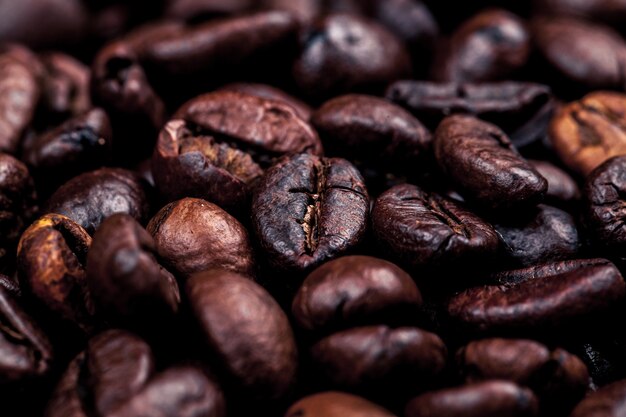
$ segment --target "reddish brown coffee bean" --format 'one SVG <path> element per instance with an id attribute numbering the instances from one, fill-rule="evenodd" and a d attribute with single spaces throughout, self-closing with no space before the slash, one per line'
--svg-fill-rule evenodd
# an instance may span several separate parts
<path id="1" fill-rule="evenodd" d="M 580 198 L 580 191 L 578 185 L 571 176 L 561 169 L 554 165 L 546 161 L 528 160 L 531 164 L 548 182 L 548 189 L 546 195 L 546 199 L 549 203 L 562 205 L 576 201 Z"/>
<path id="2" fill-rule="evenodd" d="M 216 205 L 200 199 L 186 198 L 169 204 L 161 209 L 149 222 L 147 229 L 154 239 L 159 257 L 169 269 L 180 278 L 184 279 L 197 272 L 218 268 L 229 270 L 254 277 L 254 257 L 247 231 L 238 221 Z"/>
<path id="3" fill-rule="evenodd" d="M 341 392 L 328 391 L 307 396 L 301 399 L 290 407 L 286 412 L 285 417 L 395 417 L 392 413 L 364 398 Z"/>
<path id="4" fill-rule="evenodd" d="M 195 275 L 186 282 L 186 289 L 191 307 L 210 350 L 219 357 L 229 376 L 246 395 L 258 399 L 268 400 L 283 397 L 293 386 L 297 368 L 297 351 L 291 328 L 287 318 L 274 299 L 260 286 L 244 276 L 223 270 L 211 270 Z"/>
<path id="5" fill-rule="evenodd" d="M 166 0 L 164 15 L 175 19 L 188 20 L 199 17 L 206 16 L 243 13 L 250 9 L 254 2 L 251 0 L 186 0 Z"/>
<path id="6" fill-rule="evenodd" d="M 571 417 L 617 417 L 623 414 L 624 410 L 624 404 L 626 400 L 626 380 L 621 380 L 601 388 L 596 391 L 591 393 L 578 404 L 571 414 Z"/>
<path id="7" fill-rule="evenodd" d="M 384 260 L 366 256 L 346 256 L 323 264 L 308 275 L 297 292 L 292 304 L 292 313 L 297 324 L 308 331 L 319 331 L 334 330 L 365 323 L 369 324 L 391 320 L 407 320 L 406 314 L 414 315 L 422 301 L 421 294 L 411 277 L 397 266 Z"/>
<path id="8" fill-rule="evenodd" d="M 299 117 L 306 121 L 310 119 L 313 110 L 308 104 L 293 96 L 279 89 L 268 84 L 248 83 L 238 82 L 240 83 L 231 83 L 220 88 L 220 90 L 229 91 L 233 91 L 251 95 L 270 100 L 281 101 L 291 106 Z"/>
<path id="9" fill-rule="evenodd" d="M 611 22 L 620 22 L 626 15 L 626 3 L 622 0 L 590 0 L 586 1 L 572 0 L 539 0 L 535 2 L 537 8 L 540 12 L 548 14 L 565 15 L 573 16 L 593 20 L 599 20 Z"/>

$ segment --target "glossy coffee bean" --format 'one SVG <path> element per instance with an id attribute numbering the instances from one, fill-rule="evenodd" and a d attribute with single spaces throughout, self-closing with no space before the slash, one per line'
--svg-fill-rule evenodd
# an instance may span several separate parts
<path id="1" fill-rule="evenodd" d="M 308 154 L 301 154 L 288 158 L 284 158 L 266 172 L 255 192 L 252 205 L 252 220 L 257 238 L 270 264 L 276 269 L 288 271 L 302 272 L 315 267 L 326 261 L 344 254 L 359 244 L 363 239 L 366 231 L 369 208 L 369 199 L 362 176 L 356 168 L 347 161 L 337 158 L 322 158 Z"/>
<path id="2" fill-rule="evenodd" d="M 591 393 L 578 404 L 571 414 L 571 417 L 617 417 L 623 414 L 624 410 L 624 403 L 626 400 L 626 380 L 621 380 L 601 388 L 596 391 Z"/>
<path id="3" fill-rule="evenodd" d="M 546 195 L 546 202 L 565 207 L 567 203 L 572 203 L 576 201 L 580 198 L 580 191 L 578 185 L 570 175 L 556 166 L 546 161 L 532 160 L 528 160 L 531 164 L 548 182 L 548 189 Z"/>
<path id="4" fill-rule="evenodd" d="M 194 275 L 186 282 L 186 290 L 191 308 L 211 353 L 217 355 L 226 373 L 236 386 L 248 397 L 260 400 L 269 400 L 283 397 L 293 386 L 297 369 L 297 352 L 294 338 L 287 318 L 274 299 L 263 288 L 246 277 L 229 271 L 216 269 Z"/>
<path id="5" fill-rule="evenodd" d="M 70 218 L 92 234 L 106 218 L 116 213 L 126 213 L 130 215 L 141 223 L 146 221 L 150 211 L 151 191 L 147 183 L 136 173 L 121 168 L 103 168 L 76 176 L 57 189 L 44 206 L 44 212 L 61 214 Z"/>
<path id="6" fill-rule="evenodd" d="M 335 391 L 328 391 L 307 396 L 292 405 L 286 412 L 285 417 L 396 417 L 392 413 L 364 398 L 349 394 Z"/>
<path id="7" fill-rule="evenodd" d="M 295 110 L 297 115 L 302 119 L 306 121 L 310 119 L 313 110 L 308 104 L 296 97 L 268 84 L 248 83 L 238 82 L 240 83 L 232 83 L 221 87 L 220 90 L 229 91 L 233 91 L 251 95 L 270 100 L 281 101 L 289 105 Z"/>
<path id="8" fill-rule="evenodd" d="M 626 119 L 626 95 L 609 92 L 595 92 L 584 97 L 580 100 L 564 106 L 553 118 L 550 128 L 550 139 L 561 161 L 571 169 L 582 175 L 587 175 L 594 169 L 611 157 L 626 154 L 626 130 L 624 126 Z"/>
<path id="9" fill-rule="evenodd" d="M 178 285 L 174 277 L 157 262 L 156 255 L 156 245 L 151 236 L 128 214 L 114 214 L 104 221 L 95 234 L 87 259 L 86 269 L 88 286 L 100 311 L 117 320 L 139 317 L 150 320 L 177 312 L 180 301 Z"/>
<path id="10" fill-rule="evenodd" d="M 36 221 L 25 231 L 20 240 L 17 257 L 18 274 L 23 288 L 55 314 L 76 324 L 87 331 L 93 324 L 94 307 L 87 287 L 85 267 L 87 256 L 92 240 L 86 230 L 69 218 L 58 214 L 47 214 Z"/>
<path id="11" fill-rule="evenodd" d="M 436 158 L 440 167 L 460 189 L 464 196 L 488 209 L 497 210 L 534 206 L 543 199 L 548 187 L 547 181 L 520 155 L 504 132 L 496 126 L 470 116 L 455 115 L 444 119 L 436 131 L 434 145 Z"/>
<path id="12" fill-rule="evenodd" d="M 432 72 L 436 81 L 469 82 L 491 81 L 505 78 L 526 64 L 530 49 L 530 35 L 523 21 L 515 15 L 507 11 L 499 9 L 490 9 L 474 16 L 461 25 L 452 35 L 446 48 L 442 48 Z"/>
<path id="13" fill-rule="evenodd" d="M 496 277 L 499 285 L 478 286 L 461 292 L 450 299 L 447 306 L 447 312 L 453 322 L 469 333 L 509 333 L 513 331 L 536 334 L 547 330 L 564 329 L 573 326 L 581 326 L 583 318 L 596 316 L 619 304 L 626 293 L 626 285 L 621 275 L 615 266 L 607 260 L 597 259 L 551 263 L 503 273 Z"/>
<path id="14" fill-rule="evenodd" d="M 392 263 L 376 258 L 365 256 L 346 256 L 325 263 L 309 274 L 300 287 L 292 303 L 292 314 L 299 327 L 312 332 L 335 330 L 361 324 L 381 323 L 396 320 L 412 320 L 406 315 L 414 315 L 423 301 L 421 294 L 411 277 L 404 271 Z"/>
<path id="15" fill-rule="evenodd" d="M 429 193 L 413 185 L 406 184 L 393 187 L 384 193 L 375 201 L 372 211 L 372 228 L 380 247 L 391 256 L 414 268 L 446 267 L 453 261 L 459 265 L 471 263 L 481 259 L 488 259 L 495 254 L 499 246 L 499 239 L 493 227 L 454 201 L 433 193 Z"/>
<path id="16" fill-rule="evenodd" d="M 180 279 L 186 279 L 194 273 L 216 268 L 222 268 L 254 277 L 254 257 L 247 231 L 236 219 L 217 206 L 202 199 L 185 198 L 171 203 L 162 208 L 149 222 L 147 230 L 155 241 L 158 255 L 166 267 Z"/>
<path id="17" fill-rule="evenodd" d="M 320 20 L 303 35 L 304 42 L 300 54 L 293 67 L 293 76 L 298 86 L 305 95 L 318 99 L 324 99 L 343 93 L 381 88 L 388 83 L 409 74 L 411 65 L 408 53 L 402 43 L 392 34 L 375 22 L 347 14 L 331 14 Z"/>
<path id="18" fill-rule="evenodd" d="M 511 382 L 494 380 L 490 381 L 430 392 L 417 397 L 412 400 L 406 405 L 405 417 L 496 417 L 505 416 L 517 417 L 536 416 L 538 412 L 538 403 L 536 397 L 529 389 L 521 387 Z"/>
<path id="19" fill-rule="evenodd" d="M 327 154 L 348 159 L 356 163 L 360 162 L 368 166 L 374 165 L 402 173 L 412 173 L 420 170 L 420 163 L 424 164 L 431 155 L 432 136 L 428 130 L 415 118 L 403 109 L 382 99 L 371 96 L 351 94 L 337 97 L 324 103 L 313 115 L 312 124 L 320 134 Z"/>

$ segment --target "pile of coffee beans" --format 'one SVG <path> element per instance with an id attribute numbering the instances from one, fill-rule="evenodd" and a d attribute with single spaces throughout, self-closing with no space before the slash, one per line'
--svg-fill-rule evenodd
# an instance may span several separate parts
<path id="1" fill-rule="evenodd" d="M 626 0 L 613 0 L 0 0 L 0 417 L 625 417 L 626 407 L 626 233 Z"/>

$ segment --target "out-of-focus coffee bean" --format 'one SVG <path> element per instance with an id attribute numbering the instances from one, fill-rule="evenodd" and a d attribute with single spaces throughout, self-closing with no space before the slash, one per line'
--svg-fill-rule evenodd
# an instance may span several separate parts
<path id="1" fill-rule="evenodd" d="M 624 404 L 626 400 L 626 380 L 621 380 L 601 388 L 596 391 L 591 393 L 579 403 L 570 415 L 572 417 L 617 417 L 624 413 Z"/>
<path id="2" fill-rule="evenodd" d="M 364 398 L 349 394 L 335 391 L 328 391 L 307 396 L 292 405 L 286 412 L 285 417 L 395 417 L 395 415 L 381 407 L 369 401 Z"/>
<path id="3" fill-rule="evenodd" d="M 580 191 L 578 186 L 571 176 L 561 169 L 554 165 L 546 161 L 532 160 L 528 160 L 531 164 L 548 182 L 548 189 L 546 195 L 546 201 L 549 203 L 566 207 L 566 204 L 574 202 L 580 198 Z"/>

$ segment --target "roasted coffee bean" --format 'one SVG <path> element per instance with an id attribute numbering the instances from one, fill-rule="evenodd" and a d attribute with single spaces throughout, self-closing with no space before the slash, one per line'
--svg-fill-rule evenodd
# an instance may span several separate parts
<path id="1" fill-rule="evenodd" d="M 252 220 L 257 238 L 271 265 L 278 270 L 301 272 L 314 268 L 324 262 L 344 254 L 359 244 L 363 240 L 367 226 L 369 207 L 369 199 L 363 179 L 358 170 L 346 160 L 335 158 L 322 158 L 308 154 L 302 154 L 289 158 L 284 158 L 266 172 L 254 194 L 252 208 Z"/>
<path id="2" fill-rule="evenodd" d="M 293 96 L 279 89 L 267 84 L 251 83 L 243 83 L 233 83 L 223 86 L 218 90 L 225 91 L 233 91 L 255 96 L 266 99 L 284 102 L 292 107 L 300 118 L 306 121 L 310 119 L 313 110 L 308 104 Z"/>
<path id="3" fill-rule="evenodd" d="M 187 196 L 203 198 L 213 202 L 230 211 L 246 212 L 251 190 L 263 172 L 275 157 L 286 154 L 305 152 L 321 154 L 321 143 L 315 131 L 305 122 L 297 116 L 293 108 L 280 102 L 236 92 L 222 91 L 197 97 L 183 106 L 161 132 L 153 158 L 153 174 L 160 193 L 169 201 Z"/>
<path id="4" fill-rule="evenodd" d="M 364 398 L 341 392 L 328 391 L 310 395 L 301 399 L 290 407 L 284 417 L 395 417 L 392 413 Z"/>
<path id="5" fill-rule="evenodd" d="M 596 391 L 591 393 L 579 403 L 570 415 L 572 417 L 616 417 L 621 416 L 624 412 L 624 405 L 626 401 L 626 380 L 621 380 L 601 388 Z"/>
<path id="6" fill-rule="evenodd" d="M 574 202 L 580 198 L 580 191 L 578 186 L 571 176 L 561 169 L 554 165 L 546 161 L 528 160 L 531 164 L 548 182 L 548 189 L 546 195 L 546 201 L 552 204 L 559 205 L 566 207 L 566 204 Z"/>
<path id="7" fill-rule="evenodd" d="M 21 296 L 21 289 L 17 280 L 9 277 L 5 275 L 0 275 L 0 286 L 9 294 L 18 300 Z"/>
<path id="8" fill-rule="evenodd" d="M 176 19 L 186 20 L 197 19 L 206 16 L 213 16 L 228 15 L 245 12 L 251 8 L 254 1 L 252 0 L 166 0 L 164 15 Z"/>
<path id="9" fill-rule="evenodd" d="M 535 0 L 536 8 L 542 13 L 558 15 L 566 15 L 594 20 L 598 20 L 612 22 L 616 23 L 626 18 L 626 3 L 622 0 L 589 0 L 585 1 L 573 0 Z"/>
<path id="10" fill-rule="evenodd" d="M 607 27 L 582 20 L 562 17 L 564 18 L 537 18 L 532 25 L 532 32 L 538 49 L 546 61 L 562 75 L 571 81 L 590 89 L 608 88 L 613 89 L 625 89 L 625 76 L 624 69 L 626 58 L 626 44 L 619 34 Z"/>
<path id="11" fill-rule="evenodd" d="M 549 87 L 541 84 L 513 82 L 471 83 L 434 83 L 426 81 L 398 81 L 389 86 L 385 94 L 388 99 L 406 108 L 430 128 L 436 128 L 442 119 L 450 114 L 459 113 L 470 114 L 497 125 L 508 133 L 515 144 L 519 146 L 526 145 L 539 138 L 544 134 L 554 107 Z"/>
<path id="12" fill-rule="evenodd" d="M 365 256 L 347 256 L 325 263 L 309 274 L 300 287 L 292 303 L 292 314 L 299 327 L 312 332 L 342 329 L 353 325 L 380 323 L 398 320 L 412 320 L 406 316 L 415 314 L 422 302 L 421 293 L 409 275 L 397 266 L 381 259 Z"/>
<path id="13" fill-rule="evenodd" d="M 221 268 L 254 277 L 254 257 L 247 231 L 236 219 L 217 206 L 201 199 L 186 198 L 164 206 L 150 221 L 146 229 L 154 239 L 159 257 L 169 269 L 181 279 L 187 278 L 194 273 L 216 268 Z"/>
<path id="14" fill-rule="evenodd" d="M 60 187 L 50 198 L 44 207 L 44 212 L 61 214 L 68 217 L 93 234 L 104 219 L 116 213 L 126 213 L 130 215 L 141 223 L 146 221 L 150 213 L 151 191 L 148 184 L 137 174 L 127 170 L 118 168 L 103 168 L 76 176 Z"/>
<path id="15" fill-rule="evenodd" d="M 526 213 L 522 213 L 514 219 L 510 219 L 498 223 L 494 226 L 503 241 L 503 247 L 507 257 L 519 266 L 528 266 L 555 261 L 575 258 L 581 245 L 575 220 L 569 213 L 557 208 L 541 204 Z"/>
<path id="16" fill-rule="evenodd" d="M 324 338 L 311 347 L 311 354 L 315 369 L 323 374 L 325 379 L 333 385 L 350 390 L 358 390 L 373 393 L 381 391 L 414 390 L 432 385 L 436 377 L 442 373 L 446 364 L 447 351 L 443 342 L 437 335 L 417 328 L 403 327 L 393 329 L 386 326 L 371 326 L 367 327 L 358 327 L 338 332 Z"/>
<path id="17" fill-rule="evenodd" d="M 577 101 L 562 107 L 552 120 L 549 132 L 551 141 L 561 161 L 571 169 L 583 175 L 587 175 L 595 168 L 611 157 L 626 154 L 626 95 L 608 92 L 594 92 Z"/>
<path id="18" fill-rule="evenodd" d="M 105 219 L 94 235 L 93 243 L 88 254 L 86 271 L 89 288 L 99 309 L 115 319 L 124 319 L 136 316 L 153 320 L 155 316 L 171 314 L 177 311 L 180 300 L 178 285 L 174 277 L 158 263 L 155 257 L 156 249 L 154 239 L 128 214 L 115 214 Z"/>
<path id="19" fill-rule="evenodd" d="M 444 119 L 436 131 L 434 146 L 436 159 L 440 167 L 459 188 L 463 196 L 490 210 L 502 210 L 534 206 L 542 200 L 547 190 L 547 181 L 520 155 L 504 132 L 495 125 L 482 121 L 471 116 L 455 115 Z"/>
<path id="20" fill-rule="evenodd" d="M 330 156 L 337 156 L 370 165 L 376 165 L 402 173 L 412 173 L 420 169 L 419 164 L 428 160 L 431 156 L 432 137 L 429 131 L 413 116 L 401 108 L 379 98 L 363 95 L 345 95 L 333 99 L 323 104 L 313 115 L 312 124 L 320 134 L 326 151 Z"/>
<path id="21" fill-rule="evenodd" d="M 393 257 L 414 268 L 448 267 L 453 262 L 457 265 L 465 265 L 490 258 L 498 251 L 499 239 L 493 227 L 454 201 L 433 193 L 429 193 L 413 185 L 403 184 L 394 187 L 384 193 L 375 201 L 372 211 L 372 225 L 373 231 L 381 248 Z"/>
<path id="22" fill-rule="evenodd" d="M 18 249 L 18 274 L 23 287 L 53 313 L 76 324 L 87 331 L 93 326 L 94 307 L 87 286 L 85 269 L 87 253 L 93 241 L 86 230 L 69 218 L 58 214 L 47 214 L 36 221 L 22 234 Z"/>
<path id="23" fill-rule="evenodd" d="M 316 99 L 325 99 L 338 94 L 356 91 L 380 89 L 388 83 L 409 74 L 411 65 L 408 53 L 403 44 L 393 35 L 377 23 L 348 14 L 333 14 L 325 17 L 308 30 L 303 36 L 304 42 L 300 55 L 294 65 L 293 72 L 295 81 L 304 94 Z"/>
<path id="24" fill-rule="evenodd" d="M 593 259 L 552 263 L 506 272 L 496 277 L 499 284 L 475 287 L 461 292 L 450 299 L 447 306 L 447 312 L 453 322 L 469 333 L 509 333 L 513 331 L 536 334 L 546 331 L 558 329 L 566 329 L 571 326 L 581 326 L 585 317 L 589 318 L 602 313 L 619 304 L 626 294 L 626 285 L 620 273 L 611 262 L 601 259 Z"/>
<path id="25" fill-rule="evenodd" d="M 260 5 L 263 9 L 272 10 L 281 10 L 289 13 L 297 19 L 302 26 L 311 24 L 326 12 L 326 5 L 324 1 L 316 0 L 259 0 Z M 345 2 L 344 0 L 341 0 L 336 2 L 331 2 L 334 4 Z"/>
<path id="26" fill-rule="evenodd" d="M 525 25 L 519 17 L 507 11 L 499 9 L 490 9 L 476 15 L 460 26 L 450 38 L 446 47 L 441 49 L 432 71 L 434 78 L 438 81 L 448 81 L 460 83 L 490 81 L 503 79 L 512 74 L 526 63 L 530 49 L 530 35 Z"/>
<path id="27" fill-rule="evenodd" d="M 28 314 L 22 310 L 11 292 L 0 285 L 0 384 L 22 383 L 26 380 L 39 377 L 46 374 L 50 369 L 53 357 L 52 347 L 45 334 Z"/>
<path id="28" fill-rule="evenodd" d="M 211 351 L 218 356 L 227 374 L 236 386 L 243 391 L 245 395 L 258 400 L 269 400 L 283 397 L 291 389 L 295 379 L 297 368 L 297 351 L 291 328 L 287 318 L 274 299 L 263 288 L 246 277 L 232 272 L 217 269 L 196 274 L 187 281 L 186 288 L 191 308 L 198 322 L 200 331 L 203 335 Z"/>
<path id="29" fill-rule="evenodd" d="M 511 382 L 494 380 L 426 393 L 413 399 L 406 405 L 405 417 L 499 417 L 503 416 L 518 417 L 534 416 L 538 414 L 538 403 L 536 397 L 529 389 L 521 387 Z"/>
<path id="30" fill-rule="evenodd" d="M 10 272 L 15 263 L 16 247 L 22 232 L 32 219 L 37 209 L 37 204 L 35 188 L 27 167 L 21 162 L 8 154 L 0 153 L 0 272 Z"/>

